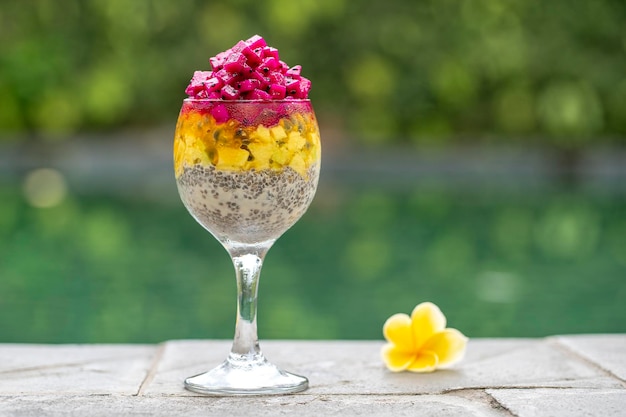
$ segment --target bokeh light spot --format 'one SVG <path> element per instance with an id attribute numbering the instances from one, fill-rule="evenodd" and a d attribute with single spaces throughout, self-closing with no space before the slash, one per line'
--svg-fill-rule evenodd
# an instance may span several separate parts
<path id="1" fill-rule="evenodd" d="M 478 298 L 485 301 L 496 303 L 508 303 L 516 301 L 520 291 L 520 282 L 518 278 L 512 274 L 509 273 L 488 271 L 479 276 L 478 279 L 476 289 Z"/>
<path id="2" fill-rule="evenodd" d="M 374 54 L 370 54 L 359 59 L 351 65 L 346 67 L 345 77 L 350 90 L 358 97 L 365 101 L 373 99 L 378 99 L 388 97 L 394 92 L 396 76 L 391 64 L 378 55 Z"/>
<path id="3" fill-rule="evenodd" d="M 380 237 L 375 235 L 358 237 L 348 243 L 346 248 L 345 259 L 350 271 L 349 278 L 354 280 L 371 281 L 384 278 L 384 271 L 391 265 L 392 251 L 390 243 L 386 240 L 380 239 Z"/>
<path id="4" fill-rule="evenodd" d="M 67 196 L 68 190 L 65 178 L 60 172 L 54 169 L 46 168 L 40 168 L 32 171 L 26 176 L 23 185 L 23 192 L 26 199 L 31 206 L 39 208 L 48 208 L 56 206 L 62 202 Z"/>
<path id="5" fill-rule="evenodd" d="M 80 103 L 72 98 L 70 94 L 62 90 L 57 90 L 44 93 L 38 103 L 33 109 L 33 117 L 40 132 L 47 138 L 61 138 L 74 132 L 82 119 L 82 111 L 80 108 Z"/>
<path id="6" fill-rule="evenodd" d="M 125 77 L 124 72 L 118 68 L 103 65 L 93 69 L 84 79 L 85 87 L 82 99 L 85 104 L 85 111 L 92 117 L 94 121 L 105 124 L 117 120 L 124 115 L 131 103 L 131 97 L 128 93 L 131 87 Z"/>
<path id="7" fill-rule="evenodd" d="M 569 259 L 580 259 L 591 254 L 595 251 L 600 232 L 600 222 L 595 212 L 586 205 L 568 206 L 566 202 L 559 202 L 548 209 L 543 217 L 535 226 L 535 235 L 538 246 L 547 256 Z"/>
<path id="8" fill-rule="evenodd" d="M 434 69 L 431 75 L 432 83 L 435 94 L 442 103 L 455 107 L 462 107 L 474 99 L 477 91 L 477 85 L 475 75 L 469 72 L 469 69 L 464 65 L 453 60 L 446 60 Z"/>
<path id="9" fill-rule="evenodd" d="M 570 136 L 582 136 L 589 135 L 598 131 L 603 127 L 603 107 L 595 90 L 589 84 L 573 82 L 556 82 L 548 86 L 539 99 L 538 116 L 547 131 L 555 136 L 563 136 L 571 140 Z"/>
<path id="10" fill-rule="evenodd" d="M 425 254 L 428 266 L 434 273 L 440 277 L 452 277 L 471 267 L 475 261 L 476 255 L 474 247 L 471 242 L 471 238 L 464 233 L 452 231 L 437 238 L 428 249 Z"/>

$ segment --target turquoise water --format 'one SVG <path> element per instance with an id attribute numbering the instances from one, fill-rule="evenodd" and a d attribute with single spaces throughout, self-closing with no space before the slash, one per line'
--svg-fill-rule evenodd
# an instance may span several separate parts
<path id="1" fill-rule="evenodd" d="M 260 285 L 259 326 L 260 338 L 379 339 L 384 319 L 397 312 L 408 312 L 421 301 L 433 301 L 447 314 L 449 326 L 458 328 L 469 336 L 539 336 L 562 333 L 625 332 L 624 308 L 626 297 L 626 196 L 562 187 L 524 190 L 428 186 L 395 188 L 324 183 L 306 216 L 280 239 L 267 255 Z M 73 194 L 52 208 L 38 209 L 27 204 L 19 188 L 5 185 L 0 191 L 0 342 L 154 342 L 179 338 L 232 338 L 235 310 L 235 277 L 227 254 L 211 236 L 197 225 L 176 199 L 157 202 L 140 198 Z"/>

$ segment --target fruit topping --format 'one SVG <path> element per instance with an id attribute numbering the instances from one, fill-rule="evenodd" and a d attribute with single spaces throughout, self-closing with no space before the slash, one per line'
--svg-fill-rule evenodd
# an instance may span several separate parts
<path id="1" fill-rule="evenodd" d="M 278 49 L 268 46 L 265 40 L 259 35 L 255 35 L 244 41 L 240 41 L 231 48 L 210 58 L 211 71 L 195 71 L 193 76 L 185 92 L 190 98 L 200 99 L 235 100 L 268 100 L 307 99 L 312 83 L 307 79 L 301 76 L 301 65 L 290 67 L 280 59 Z"/>

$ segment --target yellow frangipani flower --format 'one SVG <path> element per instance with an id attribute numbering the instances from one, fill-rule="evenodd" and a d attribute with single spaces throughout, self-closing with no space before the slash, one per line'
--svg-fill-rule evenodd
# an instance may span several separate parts
<path id="1" fill-rule="evenodd" d="M 438 307 L 434 303 L 426 302 L 420 304 L 415 307 L 410 317 L 406 314 L 400 313 L 391 316 L 385 323 L 383 327 L 383 334 L 388 343 L 381 350 L 382 360 L 390 371 L 397 372 L 407 370 L 413 372 L 431 372 L 438 368 L 446 368 L 460 361 L 464 356 L 468 338 L 456 329 L 446 328 L 446 318 Z"/>

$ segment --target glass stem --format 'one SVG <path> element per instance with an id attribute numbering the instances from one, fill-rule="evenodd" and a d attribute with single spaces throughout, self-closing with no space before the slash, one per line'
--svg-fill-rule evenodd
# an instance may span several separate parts
<path id="1" fill-rule="evenodd" d="M 241 248 L 228 248 L 232 258 L 236 273 L 238 299 L 237 310 L 237 317 L 234 340 L 231 352 L 231 361 L 249 361 L 262 360 L 257 333 L 257 302 L 258 286 L 263 260 L 272 242 L 267 245 Z"/>

